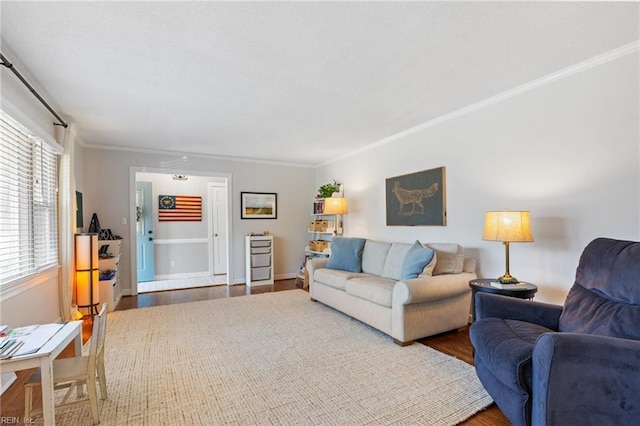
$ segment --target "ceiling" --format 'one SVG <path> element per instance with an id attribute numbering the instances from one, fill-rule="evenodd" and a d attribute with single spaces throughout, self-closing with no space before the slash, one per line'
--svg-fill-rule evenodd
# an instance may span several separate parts
<path id="1" fill-rule="evenodd" d="M 83 144 L 275 161 L 312 166 L 322 164 L 469 105 L 639 39 L 639 3 L 581 2 L 219 2 L 32 2 L 1 1 L 1 36 L 3 53 L 12 52 L 14 62 L 59 113 L 76 125 Z M 15 77 L 3 66 L 2 79 Z"/>

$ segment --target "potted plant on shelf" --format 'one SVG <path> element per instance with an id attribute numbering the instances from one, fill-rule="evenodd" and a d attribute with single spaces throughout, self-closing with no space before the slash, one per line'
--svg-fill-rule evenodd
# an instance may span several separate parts
<path id="1" fill-rule="evenodd" d="M 334 192 L 339 192 L 341 184 L 336 180 L 333 180 L 333 182 L 322 185 L 318 190 L 318 194 L 317 197 L 320 198 L 327 198 L 331 197 Z"/>

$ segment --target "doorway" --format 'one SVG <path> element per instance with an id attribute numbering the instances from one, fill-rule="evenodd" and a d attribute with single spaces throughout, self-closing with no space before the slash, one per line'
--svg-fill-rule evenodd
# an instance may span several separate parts
<path id="1" fill-rule="evenodd" d="M 230 206 L 231 186 L 231 176 L 226 174 L 199 172 L 158 170 L 130 167 L 130 201 L 132 205 L 131 235 L 136 235 L 136 248 L 131 251 L 131 264 L 139 266 L 131 269 L 131 294 L 225 284 L 229 285 L 233 282 L 229 272 L 232 262 L 229 245 L 232 238 Z M 185 221 L 177 220 L 171 221 L 159 220 L 159 196 L 188 196 L 201 199 L 201 217 L 197 220 Z M 144 217 L 147 212 L 151 217 Z"/>

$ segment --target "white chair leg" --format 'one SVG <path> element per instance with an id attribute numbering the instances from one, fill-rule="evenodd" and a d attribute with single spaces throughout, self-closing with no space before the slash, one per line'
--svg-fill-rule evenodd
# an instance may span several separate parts
<path id="1" fill-rule="evenodd" d="M 106 377 L 103 356 L 100 356 L 97 363 L 98 377 L 100 388 L 101 397 L 104 401 L 108 398 L 107 394 Z"/>
<path id="2" fill-rule="evenodd" d="M 98 425 L 100 422 L 99 416 L 98 401 L 97 394 L 96 383 L 94 378 L 89 378 L 86 383 L 87 385 L 87 391 L 90 402 L 90 404 L 94 425 Z"/>

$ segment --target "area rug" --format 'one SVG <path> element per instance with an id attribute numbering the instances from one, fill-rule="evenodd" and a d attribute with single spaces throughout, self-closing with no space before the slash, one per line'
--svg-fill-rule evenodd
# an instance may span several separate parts
<path id="1" fill-rule="evenodd" d="M 108 382 L 108 400 L 100 401 L 101 425 L 378 425 L 396 424 L 455 425 L 493 402 L 478 380 L 472 366 L 420 344 L 403 347 L 394 344 L 390 337 L 360 322 L 310 299 L 308 293 L 302 290 L 287 291 L 115 312 L 108 314 L 105 362 Z M 91 424 L 88 407 L 57 413 L 58 424 L 69 425 Z"/>

